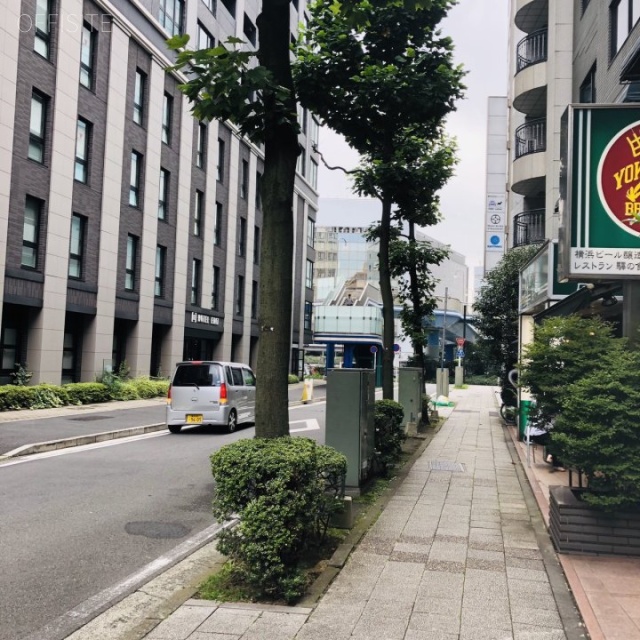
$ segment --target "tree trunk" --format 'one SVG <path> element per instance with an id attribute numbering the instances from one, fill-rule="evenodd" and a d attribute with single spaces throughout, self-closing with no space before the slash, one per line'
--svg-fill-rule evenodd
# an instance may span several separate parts
<path id="1" fill-rule="evenodd" d="M 390 233 L 392 199 L 384 193 L 382 199 L 382 211 L 380 227 L 379 252 L 380 285 L 383 307 L 383 351 L 382 355 L 383 369 L 383 398 L 393 400 L 394 396 L 393 390 L 394 326 L 394 314 L 393 297 L 391 283 L 391 275 L 389 265 L 389 255 Z"/>
<path id="2" fill-rule="evenodd" d="M 416 266 L 414 261 L 411 261 L 409 269 L 410 291 L 410 298 L 413 306 L 412 325 L 412 344 L 415 362 L 424 374 L 425 369 L 424 354 L 423 319 L 420 312 L 422 305 L 421 296 L 418 283 L 418 278 Z M 413 250 L 416 242 L 415 237 L 415 223 L 409 220 L 409 244 Z"/>
<path id="3" fill-rule="evenodd" d="M 293 283 L 293 197 L 297 157 L 299 150 L 295 124 L 281 121 L 275 108 L 265 124 L 265 159 L 262 186 L 263 219 L 260 276 L 260 312 L 259 317 L 260 333 L 257 358 L 256 419 L 255 432 L 257 437 L 271 438 L 289 435 L 288 400 L 288 378 L 291 335 L 292 291 Z M 259 32 L 259 62 L 271 72 L 277 84 L 290 90 L 290 113 L 295 114 L 296 108 L 290 62 L 290 9 L 288 0 L 263 0 L 262 11 L 257 21 Z M 265 102 L 275 104 L 273 97 L 265 94 Z"/>

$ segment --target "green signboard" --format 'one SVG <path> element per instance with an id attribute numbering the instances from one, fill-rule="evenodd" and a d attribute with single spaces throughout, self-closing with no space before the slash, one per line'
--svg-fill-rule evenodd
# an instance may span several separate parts
<path id="1" fill-rule="evenodd" d="M 569 105 L 562 121 L 560 195 L 561 222 L 559 275 L 561 280 L 594 280 L 640 278 L 640 107 L 624 105 L 590 105 Z"/>

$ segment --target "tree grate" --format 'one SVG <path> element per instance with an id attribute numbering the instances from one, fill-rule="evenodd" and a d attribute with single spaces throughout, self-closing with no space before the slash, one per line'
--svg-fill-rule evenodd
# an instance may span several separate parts
<path id="1" fill-rule="evenodd" d="M 447 471 L 457 473 L 462 473 L 466 471 L 465 465 L 463 463 L 459 463 L 450 461 L 432 460 L 428 462 L 430 470 L 435 471 Z"/>

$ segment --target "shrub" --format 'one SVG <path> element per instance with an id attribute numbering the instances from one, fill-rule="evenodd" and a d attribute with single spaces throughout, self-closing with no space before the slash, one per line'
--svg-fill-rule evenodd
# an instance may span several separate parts
<path id="1" fill-rule="evenodd" d="M 259 597 L 283 598 L 290 603 L 303 594 L 306 586 L 300 564 L 305 548 L 314 543 L 326 529 L 329 514 L 336 508 L 346 473 L 346 457 L 332 449 L 318 445 L 310 439 L 285 437 L 272 439 L 245 439 L 223 447 L 211 456 L 211 466 L 216 485 L 212 511 L 218 521 L 225 521 L 238 514 L 241 520 L 237 527 L 223 530 L 219 537 L 218 550 L 232 560 L 239 576 L 251 586 Z"/>
<path id="2" fill-rule="evenodd" d="M 380 400 L 375 403 L 374 425 L 375 429 L 375 448 L 373 462 L 374 471 L 384 476 L 388 475 L 390 471 L 400 459 L 402 451 L 402 444 L 407 437 L 403 428 L 404 410 L 400 404 L 392 400 Z"/>
<path id="3" fill-rule="evenodd" d="M 636 351 L 614 351 L 600 354 L 602 365 L 569 387 L 552 433 L 552 440 L 562 463 L 580 468 L 588 479 L 588 490 L 582 495 L 585 501 L 595 506 L 609 510 L 640 506 L 640 410 L 640 353 Z"/>
<path id="4" fill-rule="evenodd" d="M 12 384 L 19 386 L 26 386 L 29 382 L 33 376 L 33 373 L 28 370 L 25 365 L 17 364 L 15 371 L 10 374 L 13 381 Z"/>
<path id="5" fill-rule="evenodd" d="M 69 403 L 69 398 L 64 388 L 56 385 L 40 384 L 42 385 L 24 386 L 7 385 L 0 388 L 0 410 L 32 409 L 49 408 L 63 406 Z"/>
<path id="6" fill-rule="evenodd" d="M 87 382 L 83 383 L 71 383 L 63 386 L 69 399 L 69 404 L 77 405 L 107 402 L 110 398 L 107 387 L 104 384 L 96 382 Z"/>
<path id="7" fill-rule="evenodd" d="M 288 384 L 294 384 L 299 382 L 300 381 L 298 376 L 293 374 L 288 374 Z"/>
<path id="8" fill-rule="evenodd" d="M 129 400 L 134 400 L 139 398 L 135 384 L 131 382 L 119 382 L 113 385 L 109 391 L 111 399 L 120 401 Z"/>
<path id="9" fill-rule="evenodd" d="M 140 377 L 132 380 L 130 382 L 135 388 L 139 398 L 148 399 L 161 396 L 166 395 L 169 384 L 168 380 L 153 380 L 147 377 Z"/>

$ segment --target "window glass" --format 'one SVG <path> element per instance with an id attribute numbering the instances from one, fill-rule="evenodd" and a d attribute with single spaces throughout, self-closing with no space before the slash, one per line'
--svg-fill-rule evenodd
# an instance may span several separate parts
<path id="1" fill-rule="evenodd" d="M 28 157 L 36 162 L 43 163 L 44 159 L 45 127 L 46 115 L 46 99 L 40 94 L 33 92 L 31 102 L 30 131 Z"/>
<path id="2" fill-rule="evenodd" d="M 243 370 L 239 368 L 233 367 L 231 369 L 232 373 L 232 377 L 234 386 L 244 386 L 244 381 L 242 371 Z"/>
<path id="3" fill-rule="evenodd" d="M 80 79 L 80 83 L 88 89 L 93 89 L 93 71 L 94 61 L 95 41 L 96 37 L 95 33 L 87 23 L 84 22 L 81 37 Z"/>
<path id="4" fill-rule="evenodd" d="M 90 124 L 80 117 L 77 122 L 75 159 L 74 176 L 75 180 L 83 183 L 87 183 L 88 177 L 88 149 Z"/>
<path id="5" fill-rule="evenodd" d="M 23 228 L 23 238 L 22 247 L 21 266 L 29 268 L 36 269 L 37 265 L 38 241 L 41 210 L 42 206 L 41 201 L 28 196 L 26 200 Z"/>
<path id="6" fill-rule="evenodd" d="M 247 369 L 242 369 L 242 371 L 244 379 L 244 384 L 247 386 L 255 386 L 255 377 L 251 370 Z"/>
<path id="7" fill-rule="evenodd" d="M 70 255 L 68 273 L 69 277 L 79 279 L 82 277 L 83 250 L 85 230 L 85 218 L 77 214 L 73 214 L 71 222 L 70 245 Z"/>
<path id="8" fill-rule="evenodd" d="M 37 0 L 36 4 L 35 25 L 35 29 L 34 50 L 42 56 L 48 59 L 49 57 L 51 20 L 50 22 L 51 7 L 49 0 Z"/>

